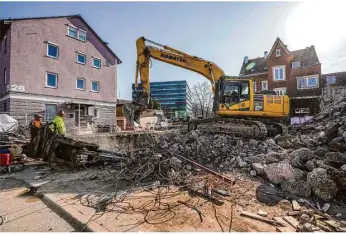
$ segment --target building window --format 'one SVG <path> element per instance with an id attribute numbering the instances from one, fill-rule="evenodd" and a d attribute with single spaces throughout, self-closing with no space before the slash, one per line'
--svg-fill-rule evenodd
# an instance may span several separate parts
<path id="1" fill-rule="evenodd" d="M 296 62 L 292 62 L 292 68 L 296 68 L 301 67 L 301 62 L 299 61 L 294 61 Z"/>
<path id="2" fill-rule="evenodd" d="M 54 58 L 58 58 L 59 54 L 59 47 L 56 45 L 49 43 L 47 43 L 47 56 Z"/>
<path id="3" fill-rule="evenodd" d="M 86 56 L 87 55 L 83 54 L 77 52 L 77 63 L 84 64 L 86 64 Z"/>
<path id="4" fill-rule="evenodd" d="M 274 52 L 276 52 L 276 57 L 282 56 L 281 55 L 281 49 L 278 49 Z"/>
<path id="5" fill-rule="evenodd" d="M 57 105 L 55 104 L 46 104 L 45 107 L 45 120 L 49 122 L 51 122 L 53 120 L 57 113 Z"/>
<path id="6" fill-rule="evenodd" d="M 4 103 L 3 111 L 6 112 L 7 112 L 7 103 Z"/>
<path id="7" fill-rule="evenodd" d="M 54 73 L 51 73 L 47 72 L 46 75 L 46 87 L 53 88 L 57 88 L 57 83 L 58 75 Z"/>
<path id="8" fill-rule="evenodd" d="M 310 109 L 308 108 L 296 108 L 295 111 L 296 114 L 301 113 L 305 113 L 309 114 L 310 113 Z"/>
<path id="9" fill-rule="evenodd" d="M 79 40 L 86 42 L 87 38 L 86 37 L 86 31 L 82 30 L 79 30 L 79 32 L 78 36 Z"/>
<path id="10" fill-rule="evenodd" d="M 328 76 L 326 78 L 327 82 L 327 86 L 328 85 L 336 84 L 336 77 L 334 76 Z"/>
<path id="11" fill-rule="evenodd" d="M 262 90 L 268 90 L 268 81 L 263 81 L 261 82 L 262 84 Z"/>
<path id="12" fill-rule="evenodd" d="M 276 88 L 272 89 L 278 94 L 276 95 L 286 95 L 287 90 L 286 87 L 282 87 L 280 88 Z"/>
<path id="13" fill-rule="evenodd" d="M 273 80 L 276 81 L 280 81 L 285 80 L 285 66 L 276 66 L 278 67 L 273 67 Z"/>
<path id="14" fill-rule="evenodd" d="M 70 26 L 68 26 L 68 34 L 70 37 L 77 38 L 77 28 Z"/>
<path id="15" fill-rule="evenodd" d="M 99 82 L 95 81 L 92 81 L 91 86 L 91 91 L 94 92 L 98 92 L 99 90 Z"/>
<path id="16" fill-rule="evenodd" d="M 76 89 L 83 90 L 85 90 L 85 79 L 79 78 L 76 80 Z"/>
<path id="17" fill-rule="evenodd" d="M 7 71 L 5 67 L 4 72 L 4 83 L 6 86 L 7 82 Z"/>
<path id="18" fill-rule="evenodd" d="M 101 60 L 96 58 L 93 58 L 93 67 L 96 68 L 100 68 L 101 66 Z"/>
<path id="19" fill-rule="evenodd" d="M 306 76 L 307 77 L 297 77 L 297 81 L 298 89 L 306 89 L 317 88 L 318 86 L 318 77 L 314 76 L 310 77 Z"/>

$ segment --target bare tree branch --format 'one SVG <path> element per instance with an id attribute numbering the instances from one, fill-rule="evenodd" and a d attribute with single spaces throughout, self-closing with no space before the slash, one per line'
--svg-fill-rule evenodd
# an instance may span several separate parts
<path id="1" fill-rule="evenodd" d="M 199 83 L 193 86 L 192 89 L 193 113 L 195 117 L 201 116 L 203 118 L 208 118 L 212 116 L 212 112 L 213 96 L 211 85 L 207 82 L 202 82 L 204 83 Z"/>

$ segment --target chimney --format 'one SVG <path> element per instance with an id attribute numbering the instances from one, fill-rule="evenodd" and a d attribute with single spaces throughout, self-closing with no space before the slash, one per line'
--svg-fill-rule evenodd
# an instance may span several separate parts
<path id="1" fill-rule="evenodd" d="M 247 64 L 248 62 L 248 56 L 245 56 L 244 59 L 244 63 Z"/>
<path id="2" fill-rule="evenodd" d="M 264 51 L 264 58 L 266 58 L 268 54 L 268 52 L 266 51 Z"/>

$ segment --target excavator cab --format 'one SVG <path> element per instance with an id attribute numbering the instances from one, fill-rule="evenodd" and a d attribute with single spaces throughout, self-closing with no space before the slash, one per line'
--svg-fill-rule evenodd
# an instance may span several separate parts
<path id="1" fill-rule="evenodd" d="M 219 105 L 221 104 L 227 106 L 225 107 L 230 107 L 246 101 L 250 100 L 250 85 L 249 80 L 230 79 L 224 78 L 222 78 L 217 81 L 216 85 L 216 89 L 214 97 L 214 104 L 213 108 L 214 112 L 219 110 Z"/>

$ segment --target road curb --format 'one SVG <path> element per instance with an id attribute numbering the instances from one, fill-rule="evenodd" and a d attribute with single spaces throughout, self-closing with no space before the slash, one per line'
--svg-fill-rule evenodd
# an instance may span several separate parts
<path id="1" fill-rule="evenodd" d="M 93 229 L 87 224 L 82 221 L 67 210 L 61 206 L 51 198 L 45 194 L 41 193 L 36 193 L 36 194 L 45 205 L 57 214 L 62 218 L 76 230 L 76 232 L 95 232 L 95 230 Z M 24 181 L 28 188 L 35 188 L 35 184 L 31 184 L 31 183 L 26 181 L 22 179 L 20 180 Z"/>
<path id="2" fill-rule="evenodd" d="M 40 195 L 39 197 L 43 203 L 53 211 L 60 216 L 68 223 L 78 232 L 96 232 L 90 228 L 89 225 L 84 223 L 76 217 L 62 207 L 53 200 L 44 194 L 40 193 L 39 194 Z"/>

